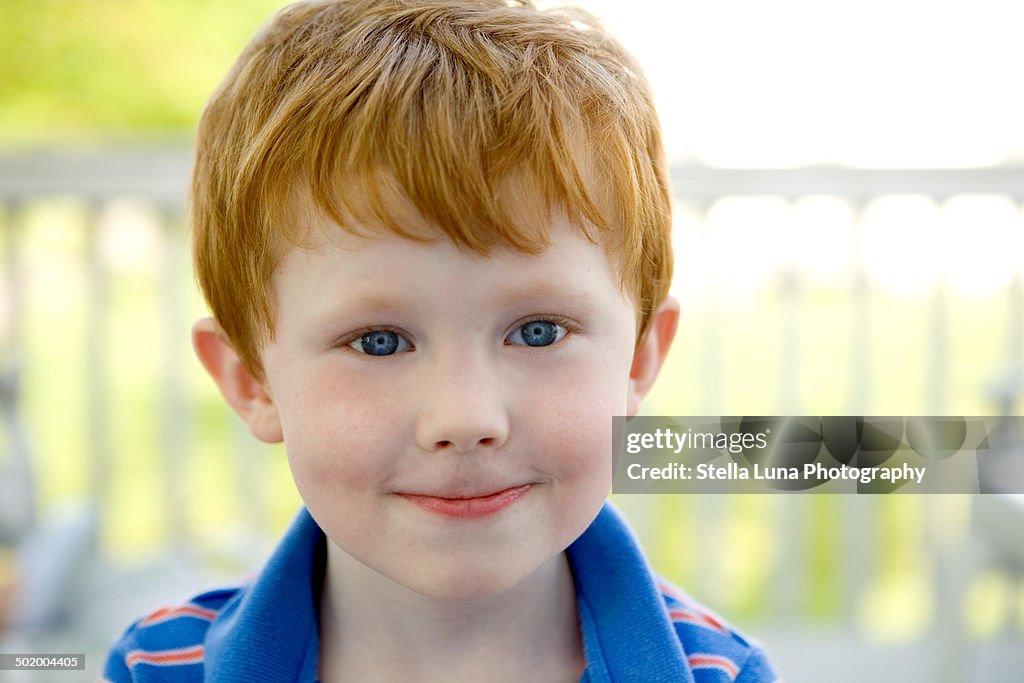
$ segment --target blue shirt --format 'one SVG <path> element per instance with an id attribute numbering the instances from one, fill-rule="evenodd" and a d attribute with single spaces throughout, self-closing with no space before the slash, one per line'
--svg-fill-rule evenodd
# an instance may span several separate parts
<path id="1" fill-rule="evenodd" d="M 240 586 L 203 593 L 178 606 L 162 608 L 133 623 L 113 645 L 103 675 L 110 682 L 262 681 L 308 683 L 316 680 L 319 659 L 318 606 L 326 558 L 325 536 L 304 508 L 256 579 Z M 625 521 L 610 503 L 606 503 L 593 523 L 566 551 L 573 572 L 586 666 L 580 683 L 641 682 L 770 683 L 778 679 L 761 648 L 745 639 L 679 589 L 653 575 Z"/>

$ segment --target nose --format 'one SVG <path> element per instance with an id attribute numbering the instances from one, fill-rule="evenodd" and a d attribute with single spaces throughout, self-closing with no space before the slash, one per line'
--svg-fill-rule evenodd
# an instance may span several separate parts
<path id="1" fill-rule="evenodd" d="M 465 453 L 478 449 L 497 449 L 507 441 L 509 433 L 509 417 L 498 374 L 486 358 L 474 357 L 470 354 L 452 358 L 447 362 L 439 362 L 433 367 L 423 392 L 416 427 L 416 438 L 419 446 L 425 451 L 434 453 L 447 451 Z"/>

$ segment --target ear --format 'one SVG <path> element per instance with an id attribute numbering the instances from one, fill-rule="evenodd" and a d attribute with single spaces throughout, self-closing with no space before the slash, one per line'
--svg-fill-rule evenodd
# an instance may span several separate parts
<path id="1" fill-rule="evenodd" d="M 649 327 L 636 348 L 630 373 L 627 401 L 627 416 L 633 416 L 637 414 L 641 402 L 650 390 L 664 362 L 676 332 L 679 316 L 679 304 L 673 297 L 667 297 L 654 313 Z"/>
<path id="2" fill-rule="evenodd" d="M 268 388 L 245 367 L 223 331 L 213 318 L 204 318 L 197 321 L 192 328 L 192 343 L 198 358 L 218 386 L 226 401 L 249 427 L 255 437 L 267 443 L 281 442 L 283 438 L 279 417 Z"/>

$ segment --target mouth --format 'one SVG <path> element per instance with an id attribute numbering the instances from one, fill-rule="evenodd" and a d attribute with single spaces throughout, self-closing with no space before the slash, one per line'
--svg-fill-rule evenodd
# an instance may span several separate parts
<path id="1" fill-rule="evenodd" d="M 511 506 L 523 497 L 532 488 L 533 484 L 526 484 L 483 495 L 463 497 L 445 497 L 406 493 L 397 493 L 398 496 L 427 511 L 449 517 L 468 519 L 485 517 L 493 515 Z"/>

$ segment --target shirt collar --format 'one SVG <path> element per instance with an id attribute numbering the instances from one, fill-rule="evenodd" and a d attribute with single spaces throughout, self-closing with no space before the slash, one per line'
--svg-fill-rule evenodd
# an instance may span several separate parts
<path id="1" fill-rule="evenodd" d="M 205 644 L 208 681 L 229 683 L 244 680 L 262 680 L 286 682 L 316 680 L 319 654 L 317 609 L 326 556 L 325 537 L 306 509 L 302 507 L 283 539 L 253 583 L 239 593 L 222 610 L 208 631 Z"/>
<path id="2" fill-rule="evenodd" d="M 664 605 L 639 546 L 622 517 L 610 503 L 605 504 L 590 527 L 566 550 L 573 573 L 587 667 L 583 679 L 593 683 L 623 680 L 693 682 L 685 655 L 666 612 Z M 226 604 L 208 631 L 206 641 L 207 680 L 226 683 L 241 680 L 312 681 L 316 678 L 319 655 L 318 605 L 326 559 L 325 536 L 306 509 L 302 508 L 256 580 Z"/>
<path id="3" fill-rule="evenodd" d="M 609 681 L 671 681 L 677 683 L 692 683 L 693 679 L 678 637 L 667 614 L 664 603 L 639 546 L 624 520 L 611 503 L 606 503 L 592 524 L 566 551 L 573 571 L 587 666 L 584 680 L 594 683 Z"/>

